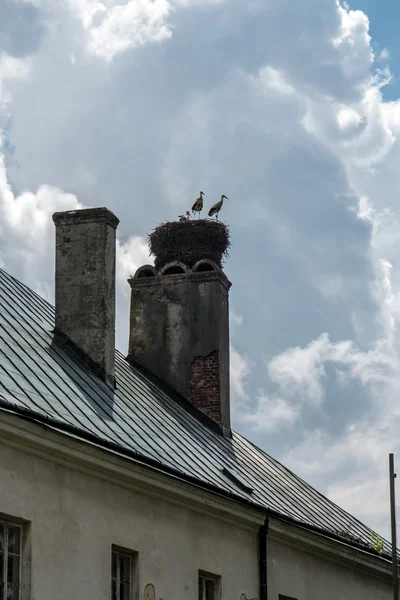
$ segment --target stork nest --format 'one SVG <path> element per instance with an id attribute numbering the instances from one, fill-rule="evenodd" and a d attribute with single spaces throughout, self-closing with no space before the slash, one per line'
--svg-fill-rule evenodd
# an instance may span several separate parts
<path id="1" fill-rule="evenodd" d="M 198 260 L 205 259 L 213 260 L 220 268 L 222 263 L 228 256 L 228 251 L 230 243 L 228 226 L 221 222 L 207 219 L 192 219 L 194 220 L 167 222 L 163 223 L 157 227 L 148 235 L 150 254 L 155 255 L 155 268 L 160 268 L 171 261 L 180 261 L 191 268 Z"/>

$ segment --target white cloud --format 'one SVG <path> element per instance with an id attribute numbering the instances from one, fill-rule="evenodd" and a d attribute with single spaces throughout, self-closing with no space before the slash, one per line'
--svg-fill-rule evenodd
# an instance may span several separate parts
<path id="1" fill-rule="evenodd" d="M 354 109 L 350 107 L 344 107 L 339 110 L 337 115 L 337 119 L 340 129 L 349 131 L 349 130 L 354 128 L 361 124 L 362 118 L 358 112 Z"/>
<path id="2" fill-rule="evenodd" d="M 230 380 L 232 395 L 232 401 L 237 409 L 243 401 L 246 401 L 247 395 L 245 388 L 246 384 L 246 379 L 250 373 L 250 369 L 246 357 L 242 356 L 235 348 L 231 346 L 230 351 Z"/>
<path id="3" fill-rule="evenodd" d="M 390 51 L 386 48 L 384 48 L 380 53 L 377 58 L 377 60 L 385 61 L 389 59 L 390 57 Z"/>
<path id="4" fill-rule="evenodd" d="M 268 371 L 270 379 L 279 385 L 281 392 L 290 397 L 297 397 L 299 402 L 302 400 L 309 401 L 315 406 L 320 406 L 324 399 L 324 379 L 326 375 L 326 366 L 330 363 L 339 370 L 341 384 L 349 379 L 357 379 L 364 385 L 370 385 L 389 382 L 398 366 L 396 358 L 390 353 L 390 349 L 386 348 L 384 343 L 378 342 L 374 348 L 365 352 L 357 350 L 353 342 L 348 340 L 335 343 L 330 342 L 328 334 L 324 333 L 304 348 L 298 347 L 289 349 L 272 359 L 268 364 Z"/>
<path id="5" fill-rule="evenodd" d="M 11 96 L 4 88 L 5 83 L 10 80 L 20 80 L 28 77 L 29 73 L 30 62 L 29 59 L 22 59 L 11 56 L 4 52 L 2 52 L 0 47 L 0 110 L 4 110 L 7 104 L 11 102 Z"/>
<path id="6" fill-rule="evenodd" d="M 233 326 L 234 328 L 238 326 L 242 325 L 243 321 L 243 316 L 235 313 L 231 308 L 229 315 L 231 327 Z"/>
<path id="7" fill-rule="evenodd" d="M 231 393 L 232 415 L 235 421 L 248 425 L 253 432 L 268 433 L 272 432 L 276 433 L 289 428 L 299 419 L 301 411 L 299 406 L 279 396 L 270 396 L 260 391 L 255 399 L 249 396 L 247 386 L 251 376 L 251 371 L 248 358 L 242 355 L 231 345 L 230 354 L 230 375 Z"/>
<path id="8" fill-rule="evenodd" d="M 0 261 L 3 267 L 7 268 L 11 261 L 15 266 L 15 274 L 35 289 L 44 294 L 49 300 L 49 280 L 45 273 L 53 271 L 54 239 L 54 225 L 51 218 L 52 213 L 61 210 L 82 208 L 75 195 L 66 193 L 55 187 L 47 185 L 40 186 L 36 193 L 25 191 L 19 195 L 15 196 L 7 179 L 7 174 L 4 161 L 4 156 L 0 151 L 0 212 L 1 216 L 0 235 L 1 244 L 0 255 Z"/>
<path id="9" fill-rule="evenodd" d="M 90 28 L 96 15 L 103 14 L 107 12 L 107 8 L 105 4 L 98 0 L 69 0 L 69 4 L 72 12 L 82 23 L 85 29 Z"/>
<path id="10" fill-rule="evenodd" d="M 243 415 L 243 420 L 249 424 L 253 431 L 265 433 L 276 433 L 286 429 L 290 429 L 293 424 L 297 422 L 300 416 L 300 407 L 292 403 L 281 397 L 272 397 L 260 392 L 255 408 L 249 408 Z"/>
<path id="11" fill-rule="evenodd" d="M 14 57 L 2 52 L 0 55 L 0 75 L 2 79 L 23 79 L 28 75 L 29 71 L 29 59 L 22 59 Z"/>
<path id="12" fill-rule="evenodd" d="M 110 62 L 117 56 L 127 51 L 150 43 L 161 42 L 170 38 L 173 33 L 168 23 L 168 18 L 174 10 L 170 0 L 16 0 L 21 3 L 30 4 L 44 11 L 47 15 L 47 25 L 50 32 L 54 22 L 59 21 L 58 36 L 61 28 L 61 20 L 65 24 L 71 17 L 83 26 L 68 40 L 73 48 L 76 43 L 76 39 L 83 35 L 84 46 L 89 53 Z M 75 53 L 70 53 L 70 57 L 76 62 Z"/>
<path id="13" fill-rule="evenodd" d="M 112 60 L 115 56 L 126 51 L 149 43 L 160 42 L 170 38 L 172 34 L 167 22 L 171 9 L 170 3 L 166 0 L 128 0 L 123 3 L 111 1 L 105 3 L 95 0 L 69 0 L 71 8 L 76 17 L 80 19 L 87 34 L 87 48 L 89 52 L 108 61 Z"/>
<path id="14" fill-rule="evenodd" d="M 339 53 L 342 61 L 342 66 L 348 78 L 351 79 L 361 77 L 365 80 L 365 74 L 375 58 L 370 44 L 371 40 L 369 33 L 369 20 L 366 14 L 359 10 L 352 10 L 345 6 L 336 0 L 337 7 L 341 23 L 340 31 L 338 36 L 332 40 L 335 47 Z"/>
<path id="15" fill-rule="evenodd" d="M 117 239 L 116 253 L 117 257 L 117 269 L 116 278 L 121 290 L 124 295 L 130 295 L 130 289 L 127 284 L 127 280 L 134 275 L 137 269 L 144 264 L 153 264 L 153 260 L 150 256 L 147 242 L 143 238 L 142 236 L 133 236 L 123 243 Z"/>
<path id="16" fill-rule="evenodd" d="M 329 299 L 342 296 L 345 294 L 345 281 L 342 275 L 338 273 L 327 273 L 321 275 L 315 282 L 317 288 L 320 292 L 324 298 Z"/>
<path id="17" fill-rule="evenodd" d="M 261 68 L 259 74 L 259 79 L 262 84 L 268 91 L 272 91 L 284 95 L 289 95 L 294 93 L 295 89 L 289 84 L 285 80 L 285 78 L 282 72 L 269 66 Z"/>

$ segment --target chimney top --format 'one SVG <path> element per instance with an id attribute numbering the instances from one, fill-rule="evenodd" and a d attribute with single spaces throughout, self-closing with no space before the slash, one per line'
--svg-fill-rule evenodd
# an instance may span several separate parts
<path id="1" fill-rule="evenodd" d="M 205 219 L 195 219 L 182 221 L 168 222 L 161 224 L 152 231 L 149 236 L 149 244 L 150 252 L 155 258 L 155 268 L 160 269 L 173 261 L 181 262 L 191 268 L 200 260 L 211 260 L 220 268 L 223 260 L 228 254 L 230 243 L 228 226 L 220 221 Z"/>
<path id="2" fill-rule="evenodd" d="M 85 224 L 94 222 L 98 223 L 105 222 L 116 229 L 119 223 L 119 220 L 113 212 L 104 207 L 98 207 L 94 208 L 82 209 L 58 212 L 53 214 L 53 220 L 56 226 L 63 224 L 73 223 L 76 224 Z"/>

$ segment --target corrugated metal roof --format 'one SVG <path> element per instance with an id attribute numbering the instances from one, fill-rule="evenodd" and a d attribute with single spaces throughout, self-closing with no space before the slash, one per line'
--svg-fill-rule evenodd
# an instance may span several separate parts
<path id="1" fill-rule="evenodd" d="M 318 492 L 278 462 L 234 431 L 230 439 L 222 436 L 199 417 L 199 412 L 174 398 L 173 393 L 137 367 L 128 363 L 120 353 L 116 351 L 116 372 L 117 388 L 114 392 L 73 354 L 54 333 L 54 308 L 30 289 L 0 269 L 0 406 L 4 410 L 37 415 L 48 419 L 49 425 L 138 459 L 175 474 L 194 483 L 233 497 L 238 500 L 295 521 L 302 525 L 317 528 L 332 533 L 347 531 L 351 522 L 350 534 L 369 546 L 372 531 Z M 385 543 L 385 553 L 390 551 L 390 545 Z"/>

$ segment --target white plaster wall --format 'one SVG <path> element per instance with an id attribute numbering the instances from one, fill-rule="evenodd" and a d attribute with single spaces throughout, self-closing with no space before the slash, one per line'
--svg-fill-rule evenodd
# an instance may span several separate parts
<path id="1" fill-rule="evenodd" d="M 31 522 L 28 544 L 31 550 L 31 591 L 23 595 L 23 600 L 110 600 L 110 557 L 112 543 L 138 552 L 139 600 L 142 600 L 145 584 L 153 583 L 157 600 L 197 600 L 197 577 L 199 569 L 220 575 L 222 579 L 222 600 L 238 600 L 243 592 L 249 600 L 258 598 L 258 578 L 257 525 L 252 531 L 159 499 L 153 498 L 53 462 L 7 446 L 0 443 L 0 513 Z M 383 580 L 299 549 L 275 539 L 270 533 L 268 539 L 268 600 L 278 600 L 278 595 L 283 594 L 299 600 L 391 600 L 390 578 Z"/>
<path id="2" fill-rule="evenodd" d="M 393 596 L 389 581 L 385 581 L 342 565 L 299 550 L 276 540 L 268 539 L 268 600 L 278 600 L 279 594 L 285 595 L 300 600 L 392 600 Z"/>
<path id="3" fill-rule="evenodd" d="M 0 513 L 31 521 L 31 557 L 32 589 L 30 600 L 105 600 L 110 598 L 110 571 L 111 545 L 115 544 L 139 552 L 139 599 L 143 598 L 144 585 L 154 583 L 157 599 L 172 600 L 197 600 L 198 568 L 222 576 L 222 594 L 225 599 L 239 600 L 241 592 L 249 598 L 256 598 L 258 594 L 257 551 L 256 526 L 254 532 L 216 520 L 160 500 L 149 497 L 4 445 L 0 444 Z"/>

